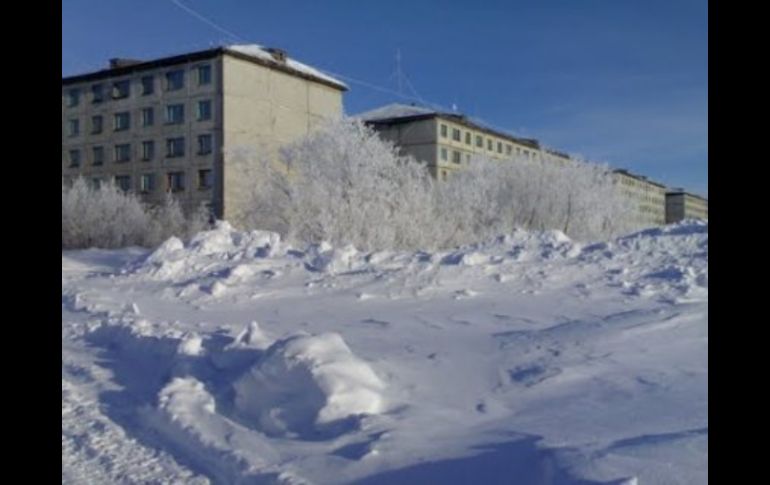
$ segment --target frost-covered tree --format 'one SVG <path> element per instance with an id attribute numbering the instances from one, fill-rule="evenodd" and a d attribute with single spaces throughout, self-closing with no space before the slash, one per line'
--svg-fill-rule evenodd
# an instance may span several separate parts
<path id="1" fill-rule="evenodd" d="M 577 239 L 585 240 L 606 238 L 621 230 L 627 209 L 624 200 L 616 190 L 608 168 L 578 160 L 557 163 L 549 161 L 517 159 L 499 161 L 475 156 L 468 167 L 456 171 L 445 181 L 433 180 L 424 164 L 400 155 L 395 147 L 359 121 L 345 119 L 327 123 L 303 139 L 282 149 L 277 159 L 263 150 L 264 156 L 245 150 L 230 151 L 249 190 L 244 196 L 246 210 L 236 223 L 249 227 L 277 231 L 287 238 L 304 242 L 328 241 L 337 244 L 352 244 L 361 249 L 435 249 L 477 242 L 520 228 L 537 230 L 558 229 Z"/>
<path id="2" fill-rule="evenodd" d="M 171 236 L 187 238 L 208 226 L 208 213 L 202 208 L 185 216 L 177 200 L 169 195 L 163 204 L 154 207 L 143 204 L 135 194 L 125 192 L 110 183 L 97 188 L 93 187 L 82 178 L 78 178 L 72 184 L 62 183 L 62 249 L 68 249 L 98 247 L 103 248 L 116 248 L 130 246 L 154 247 Z"/>

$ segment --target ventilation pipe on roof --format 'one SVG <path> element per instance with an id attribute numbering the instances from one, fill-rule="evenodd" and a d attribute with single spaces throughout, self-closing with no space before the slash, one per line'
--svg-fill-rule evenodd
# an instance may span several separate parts
<path id="1" fill-rule="evenodd" d="M 264 49 L 271 54 L 274 60 L 281 63 L 285 63 L 287 58 L 287 52 L 284 50 L 278 48 L 269 48 Z"/>

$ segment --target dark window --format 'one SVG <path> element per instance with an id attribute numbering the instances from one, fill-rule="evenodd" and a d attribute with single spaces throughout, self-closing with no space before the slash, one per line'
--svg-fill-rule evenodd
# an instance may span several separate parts
<path id="1" fill-rule="evenodd" d="M 441 124 L 440 127 L 441 137 L 447 138 L 447 126 L 443 124 Z"/>
<path id="2" fill-rule="evenodd" d="M 92 103 L 100 103 L 104 101 L 104 90 L 102 84 L 96 84 L 92 86 Z"/>
<path id="3" fill-rule="evenodd" d="M 130 112 L 121 112 L 119 113 L 115 113 L 114 118 L 114 130 L 119 131 L 128 130 L 130 127 Z"/>
<path id="4" fill-rule="evenodd" d="M 154 93 L 154 76 L 145 76 L 141 78 L 142 91 L 142 95 L 149 95 Z"/>
<path id="5" fill-rule="evenodd" d="M 122 190 L 126 191 L 130 190 L 131 186 L 131 175 L 125 175 L 123 176 L 115 176 L 114 181 L 115 179 L 115 185 Z"/>
<path id="6" fill-rule="evenodd" d="M 458 164 L 462 163 L 461 162 L 461 153 L 456 151 L 453 151 L 452 158 L 453 163 Z"/>
<path id="7" fill-rule="evenodd" d="M 184 152 L 185 142 L 184 137 L 168 138 L 167 141 L 167 157 L 171 158 L 176 157 L 180 157 L 184 156 Z"/>
<path id="8" fill-rule="evenodd" d="M 120 163 L 126 162 L 130 161 L 131 155 L 131 148 L 130 144 L 119 144 L 114 147 L 115 162 Z"/>
<path id="9" fill-rule="evenodd" d="M 145 193 L 152 192 L 155 187 L 155 174 L 150 173 L 148 174 L 142 174 L 140 178 L 140 192 Z"/>
<path id="10" fill-rule="evenodd" d="M 197 107 L 197 117 L 198 121 L 203 121 L 211 119 L 211 100 L 203 100 L 198 102 Z"/>
<path id="11" fill-rule="evenodd" d="M 493 150 L 493 141 L 491 139 L 487 139 L 487 149 L 491 151 Z"/>
<path id="12" fill-rule="evenodd" d="M 184 86 L 184 70 L 174 70 L 166 73 L 166 87 L 167 91 L 173 91 L 182 89 Z"/>
<path id="13" fill-rule="evenodd" d="M 503 151 L 503 144 L 501 142 L 497 142 L 497 149 L 498 153 L 502 153 Z"/>
<path id="14" fill-rule="evenodd" d="M 70 150 L 69 153 L 69 166 L 73 168 L 75 167 L 79 167 L 80 165 L 80 151 L 78 150 Z"/>
<path id="15" fill-rule="evenodd" d="M 92 134 L 98 134 L 102 133 L 103 129 L 103 117 L 100 115 L 96 115 L 91 117 Z"/>
<path id="16" fill-rule="evenodd" d="M 212 135 L 208 134 L 198 135 L 198 154 L 208 154 L 212 152 Z"/>
<path id="17" fill-rule="evenodd" d="M 166 108 L 166 124 L 180 124 L 184 122 L 184 104 L 176 104 L 174 105 L 168 105 Z"/>
<path id="18" fill-rule="evenodd" d="M 207 189 L 213 187 L 213 173 L 211 169 L 198 170 L 198 187 L 201 189 Z"/>
<path id="19" fill-rule="evenodd" d="M 152 126 L 154 123 L 154 111 L 152 107 L 142 109 L 142 125 L 145 127 Z"/>
<path id="20" fill-rule="evenodd" d="M 79 105 L 80 95 L 80 89 L 75 88 L 70 90 L 69 89 L 68 98 L 68 106 L 70 107 L 74 107 Z"/>
<path id="21" fill-rule="evenodd" d="M 211 66 L 209 65 L 198 66 L 198 79 L 199 85 L 206 85 L 211 83 Z"/>
<path id="22" fill-rule="evenodd" d="M 153 160 L 155 151 L 154 149 L 155 145 L 153 140 L 150 140 L 142 142 L 142 160 L 146 161 Z"/>
<path id="23" fill-rule="evenodd" d="M 482 136 L 478 135 L 476 137 L 476 146 L 480 148 L 483 148 L 483 140 Z"/>
<path id="24" fill-rule="evenodd" d="M 127 98 L 130 93 L 130 80 L 123 80 L 121 81 L 117 81 L 113 83 L 112 94 L 112 99 L 120 99 Z"/>
<path id="25" fill-rule="evenodd" d="M 185 186 L 184 172 L 169 172 L 167 175 L 167 186 L 170 191 L 180 191 L 184 190 Z"/>
<path id="26" fill-rule="evenodd" d="M 441 159 L 443 160 L 447 160 L 448 158 L 447 152 L 446 148 L 441 148 Z"/>
<path id="27" fill-rule="evenodd" d="M 68 130 L 69 136 L 73 137 L 78 136 L 80 132 L 79 127 L 79 120 L 77 119 L 70 119 L 68 125 Z"/>
<path id="28" fill-rule="evenodd" d="M 506 145 L 506 153 L 507 155 L 511 155 L 512 153 L 512 146 L 510 145 Z"/>
<path id="29" fill-rule="evenodd" d="M 455 128 L 452 132 L 452 139 L 456 141 L 461 141 L 461 132 L 460 130 Z"/>
<path id="30" fill-rule="evenodd" d="M 104 161 L 104 148 L 101 146 L 96 146 L 92 148 L 93 160 L 93 166 L 99 166 L 103 165 Z"/>
<path id="31" fill-rule="evenodd" d="M 466 132 L 465 137 L 465 143 L 468 145 L 472 145 L 472 136 L 470 132 Z"/>

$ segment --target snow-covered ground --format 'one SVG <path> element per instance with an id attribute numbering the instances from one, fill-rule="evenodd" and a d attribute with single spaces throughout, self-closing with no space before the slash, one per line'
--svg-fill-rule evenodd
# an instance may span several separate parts
<path id="1" fill-rule="evenodd" d="M 598 244 L 579 245 L 558 232 L 518 232 L 485 244 L 441 253 L 361 253 L 350 247 L 289 247 L 275 233 L 240 233 L 223 224 L 185 245 L 174 238 L 152 253 L 139 249 L 71 251 L 62 253 L 62 478 L 64 483 L 509 484 L 623 483 L 654 484 L 707 484 L 708 430 L 708 224 L 690 221 Z"/>

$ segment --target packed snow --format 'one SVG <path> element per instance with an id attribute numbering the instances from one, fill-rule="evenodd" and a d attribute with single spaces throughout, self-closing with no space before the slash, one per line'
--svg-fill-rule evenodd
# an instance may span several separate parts
<path id="1" fill-rule="evenodd" d="M 688 484 L 708 482 L 708 224 L 688 221 L 599 243 L 579 244 L 558 231 L 517 231 L 483 243 L 442 251 L 363 251 L 323 243 L 298 247 L 267 231 L 240 232 L 224 222 L 185 243 L 172 237 L 152 252 L 141 249 L 62 251 L 62 483 L 491 484 Z"/>

